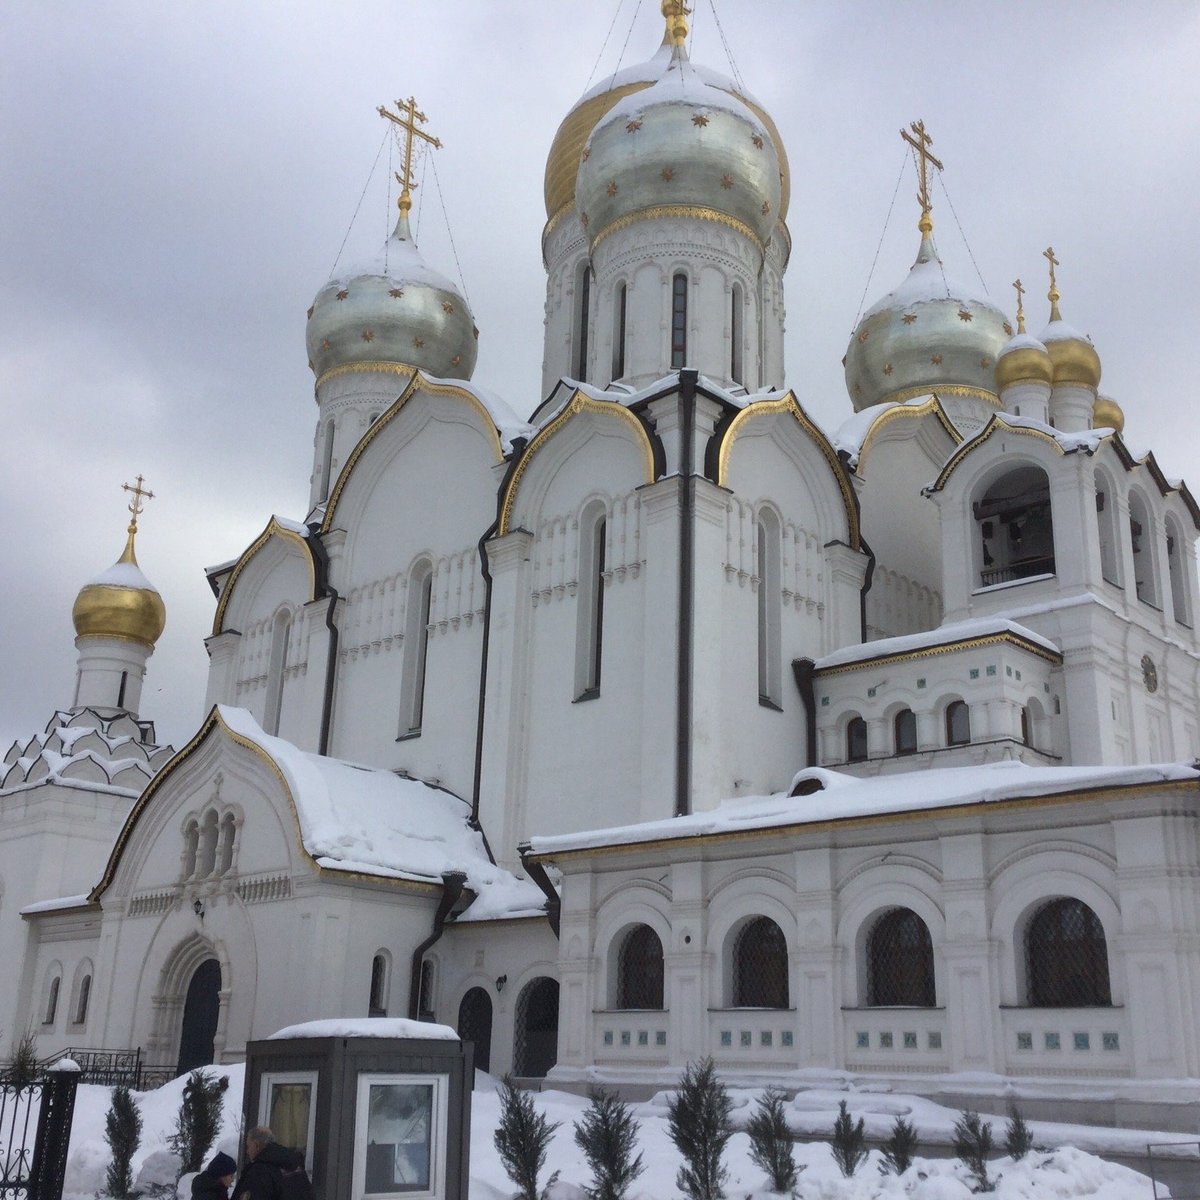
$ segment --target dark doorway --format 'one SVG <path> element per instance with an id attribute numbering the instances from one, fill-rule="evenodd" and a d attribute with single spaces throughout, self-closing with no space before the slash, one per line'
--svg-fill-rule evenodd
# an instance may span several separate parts
<path id="1" fill-rule="evenodd" d="M 460 1004 L 458 1019 L 458 1032 L 461 1040 L 473 1042 L 474 1048 L 474 1067 L 485 1072 L 490 1071 L 490 1049 L 492 1026 L 492 1004 L 488 994 L 482 987 L 474 987 L 465 994 Z"/>
<path id="2" fill-rule="evenodd" d="M 541 976 L 530 982 L 522 991 L 517 1003 L 515 1021 L 514 1074 L 521 1077 L 532 1078 L 544 1077 L 557 1061 L 557 1039 L 559 996 L 559 983 L 555 980 Z"/>
<path id="3" fill-rule="evenodd" d="M 221 985 L 221 970 L 217 959 L 207 959 L 198 966 L 189 984 L 185 1001 L 177 1073 L 183 1074 L 195 1068 L 211 1064 L 214 1059 L 214 1044 L 219 1012 L 219 993 Z"/>

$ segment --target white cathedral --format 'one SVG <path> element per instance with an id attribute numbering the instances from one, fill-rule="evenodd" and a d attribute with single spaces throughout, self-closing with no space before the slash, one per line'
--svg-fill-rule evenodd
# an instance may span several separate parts
<path id="1" fill-rule="evenodd" d="M 1093 1120 L 1182 1127 L 1200 1090 L 1200 655 L 1194 498 L 1122 441 L 1122 409 L 1101 393 L 1098 351 L 1063 318 L 1051 251 L 1049 322 L 1037 338 L 972 289 L 954 283 L 935 248 L 927 172 L 938 167 L 922 125 L 911 127 L 923 198 L 914 266 L 857 324 L 844 361 L 851 409 L 836 434 L 818 427 L 785 382 L 783 344 L 789 169 L 780 135 L 764 107 L 727 77 L 688 61 L 684 5 L 665 0 L 663 46 L 586 93 L 561 122 L 546 167 L 544 400 L 512 407 L 472 381 L 478 332 L 461 291 L 422 259 L 408 227 L 412 151 L 424 119 L 411 101 L 392 115 L 407 149 L 398 225 L 375 263 L 328 281 L 307 313 L 317 412 L 309 513 L 271 519 L 240 556 L 207 572 L 215 596 L 206 719 L 185 747 L 158 746 L 140 691 L 165 608 L 134 558 L 140 479 L 125 554 L 77 597 L 75 693 L 39 732 L 11 747 L 0 777 L 0 1055 L 28 1028 L 43 1055 L 69 1048 L 140 1049 L 145 1061 L 175 1068 L 239 1060 L 248 1041 L 308 1018 L 389 1014 L 440 1020 L 474 1041 L 477 1065 L 573 1088 L 602 1077 L 632 1088 L 661 1086 L 705 1054 L 728 1076 L 802 1083 L 841 1077 L 990 1104 L 1011 1088 Z"/>

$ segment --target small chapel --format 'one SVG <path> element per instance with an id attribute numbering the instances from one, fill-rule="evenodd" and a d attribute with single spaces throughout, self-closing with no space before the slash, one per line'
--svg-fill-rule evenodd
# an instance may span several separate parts
<path id="1" fill-rule="evenodd" d="M 141 689 L 167 611 L 137 561 L 135 539 L 152 491 L 136 479 L 124 553 L 75 598 L 77 678 L 51 719 L 9 750 L 0 767 L 0 957 L 0 1055 L 28 1029 L 42 1055 L 77 1049 L 132 1050 L 170 1073 L 243 1058 L 248 1041 L 317 1017 L 410 1016 L 457 1027 L 483 1070 L 582 1091 L 599 1078 L 645 1096 L 706 1055 L 735 1080 L 864 1080 L 995 1109 L 1019 1086 L 1033 1115 L 1188 1129 L 1200 1079 L 1200 679 L 1195 498 L 1123 441 L 1124 410 L 1101 390 L 1100 351 L 1065 318 L 1086 312 L 1053 248 L 1045 251 L 1047 307 L 1017 280 L 1013 316 L 956 279 L 934 240 L 934 141 L 920 120 L 904 130 L 920 179 L 911 269 L 861 316 L 845 351 L 846 420 L 823 429 L 787 384 L 784 279 L 791 255 L 788 153 L 766 106 L 731 78 L 689 59 L 687 5 L 662 0 L 662 45 L 584 93 L 562 120 L 546 160 L 544 370 L 527 395 L 503 400 L 473 379 L 479 333 L 462 289 L 423 257 L 410 228 L 415 157 L 440 146 L 415 97 L 380 110 L 402 149 L 398 220 L 377 257 L 321 285 L 303 323 L 316 404 L 308 512 L 267 516 L 252 544 L 206 573 L 214 595 L 205 719 L 184 746 L 159 745 Z"/>

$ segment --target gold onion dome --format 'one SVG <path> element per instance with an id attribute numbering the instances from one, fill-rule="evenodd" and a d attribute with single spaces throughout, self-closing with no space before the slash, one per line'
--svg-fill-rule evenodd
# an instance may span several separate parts
<path id="1" fill-rule="evenodd" d="M 657 52 L 647 61 L 618 71 L 586 92 L 563 119 L 555 135 L 547 160 L 544 181 L 544 193 L 547 218 L 552 221 L 565 211 L 578 204 L 576 196 L 577 176 L 585 146 L 594 129 L 611 110 L 626 98 L 649 88 L 664 78 L 671 69 L 686 34 L 686 24 L 670 0 L 664 0 L 662 6 L 667 23 L 663 41 Z M 758 100 L 744 91 L 730 78 L 698 64 L 690 64 L 692 78 L 741 102 L 762 126 L 777 161 L 779 196 L 778 204 L 772 211 L 772 220 L 785 221 L 790 199 L 790 170 L 782 139 L 774 122 Z"/>
<path id="2" fill-rule="evenodd" d="M 136 521 L 130 523 L 125 549 L 115 564 L 85 584 L 74 602 L 72 618 L 78 637 L 112 638 L 136 642 L 152 649 L 165 627 L 165 607 L 160 595 L 139 568 L 134 551 L 136 525 Z"/>
<path id="3" fill-rule="evenodd" d="M 1034 383 L 1050 386 L 1053 381 L 1053 364 L 1045 345 L 1026 331 L 1023 303 L 1024 289 L 1019 278 L 1013 285 L 1018 295 L 1017 320 L 1017 332 L 1001 351 L 996 364 L 996 378 L 997 390 L 1002 392 L 1012 385 L 1020 383 Z"/>
<path id="4" fill-rule="evenodd" d="M 946 276 L 933 240 L 931 218 L 924 212 L 920 224 L 922 238 L 919 252 L 906 280 L 867 311 L 853 332 L 844 361 L 846 385 L 856 412 L 881 403 L 898 402 L 929 393 L 975 396 L 998 405 L 994 366 L 1012 331 L 1002 310 Z"/>
<path id="5" fill-rule="evenodd" d="M 1094 402 L 1092 428 L 1110 428 L 1119 433 L 1123 431 L 1125 420 L 1123 411 L 1114 399 L 1099 394 Z"/>
<path id="6" fill-rule="evenodd" d="M 1064 321 L 1059 311 L 1057 290 L 1052 289 L 1051 298 L 1052 305 L 1051 320 L 1041 335 L 1053 364 L 1053 384 L 1079 384 L 1095 390 L 1098 386 L 1101 376 L 1101 366 L 1099 357 L 1090 339 Z"/>
<path id="7" fill-rule="evenodd" d="M 399 364 L 418 368 L 427 374 L 441 378 L 470 379 L 476 362 L 478 333 L 465 298 L 454 284 L 426 264 L 412 238 L 406 209 L 402 208 L 395 230 L 373 262 L 330 279 L 318 293 L 309 312 L 306 341 L 309 363 L 318 381 L 333 369 L 352 365 L 368 370 L 370 364 Z"/>

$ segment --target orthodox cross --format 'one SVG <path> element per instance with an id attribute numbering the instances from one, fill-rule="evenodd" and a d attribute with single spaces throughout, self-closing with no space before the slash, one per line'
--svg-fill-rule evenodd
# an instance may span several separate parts
<path id="1" fill-rule="evenodd" d="M 417 109 L 415 100 L 411 95 L 407 101 L 395 101 L 396 107 L 401 115 L 394 114 L 381 105 L 377 110 L 380 115 L 404 131 L 404 161 L 402 171 L 395 176 L 401 185 L 401 194 L 397 205 L 403 213 L 409 212 L 412 206 L 411 193 L 417 186 L 412 173 L 414 138 L 419 138 L 436 149 L 443 148 L 440 140 L 419 128 L 417 122 L 424 123 L 428 120 L 425 114 Z"/>
<path id="2" fill-rule="evenodd" d="M 688 32 L 688 24 L 686 18 L 692 10 L 684 0 L 662 0 L 661 11 L 667 22 L 667 34 L 673 45 L 681 45 L 685 42 Z"/>
<path id="3" fill-rule="evenodd" d="M 922 209 L 922 217 L 918 227 L 924 232 L 928 232 L 933 228 L 930 217 L 931 203 L 929 192 L 929 165 L 933 166 L 939 171 L 943 170 L 943 163 L 928 150 L 932 143 L 932 138 L 926 131 L 923 120 L 918 120 L 910 124 L 911 133 L 903 128 L 900 132 L 902 138 L 913 150 L 917 159 L 919 172 L 919 189 L 917 197 Z"/>
<path id="4" fill-rule="evenodd" d="M 129 529 L 131 533 L 136 531 L 138 517 L 144 509 L 144 500 L 154 498 L 153 492 L 143 488 L 144 478 L 140 473 L 134 485 L 122 483 L 122 489 L 133 494 L 133 498 L 128 507 L 132 517 Z"/>
<path id="5" fill-rule="evenodd" d="M 1017 293 L 1017 319 L 1018 333 L 1026 333 L 1025 318 L 1023 308 L 1023 298 L 1025 291 L 1022 281 L 1018 278 L 1012 285 Z"/>
<path id="6" fill-rule="evenodd" d="M 1047 297 L 1051 303 L 1051 321 L 1062 320 L 1059 312 L 1058 303 L 1061 297 L 1057 287 L 1055 270 L 1056 266 L 1061 265 L 1060 261 L 1056 258 L 1052 247 L 1048 247 L 1042 254 L 1047 258 L 1049 264 L 1050 280 L 1050 289 Z"/>

